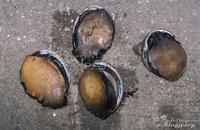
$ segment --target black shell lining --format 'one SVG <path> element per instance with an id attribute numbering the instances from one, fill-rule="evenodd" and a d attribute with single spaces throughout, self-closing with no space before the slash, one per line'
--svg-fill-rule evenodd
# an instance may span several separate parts
<path id="1" fill-rule="evenodd" d="M 35 52 L 30 56 L 35 56 L 45 58 L 43 59 L 51 61 L 55 66 L 56 64 L 56 66 L 59 70 L 63 76 L 65 80 L 66 93 L 68 91 L 69 87 L 68 82 L 69 80 L 64 68 L 60 62 L 59 60 L 52 56 L 48 54 L 41 54 L 40 51 L 37 51 Z"/>
<path id="2" fill-rule="evenodd" d="M 103 116 L 99 118 L 105 119 L 110 116 L 112 109 L 113 111 L 117 103 L 117 99 L 115 95 L 115 91 L 113 86 L 106 76 L 103 71 L 99 70 L 97 70 L 100 74 L 105 85 L 107 98 L 107 109 Z"/>

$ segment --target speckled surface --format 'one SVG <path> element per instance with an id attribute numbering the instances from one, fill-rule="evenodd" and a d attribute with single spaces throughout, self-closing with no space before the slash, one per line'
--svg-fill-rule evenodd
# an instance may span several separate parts
<path id="1" fill-rule="evenodd" d="M 96 129 L 109 129 L 113 130 L 120 129 L 126 130 L 133 129 L 156 129 L 154 130 L 179 128 L 184 129 L 200 129 L 200 64 L 200 36 L 200 0 L 110 0 L 108 1 L 86 0 L 0 0 L 0 68 L 1 66 L 0 75 L 0 130 L 43 129 L 85 129 L 89 130 Z M 139 87 L 139 89 L 133 97 L 127 97 L 123 102 L 120 108 L 105 121 L 95 117 L 86 109 L 78 93 L 78 81 L 83 72 L 85 65 L 80 64 L 72 54 L 72 29 L 73 23 L 79 12 L 86 7 L 93 4 L 104 6 L 115 21 L 116 33 L 112 47 L 100 60 L 109 63 L 117 69 L 123 78 L 125 91 L 129 91 Z M 27 95 L 19 79 L 21 66 L 26 56 L 40 49 L 46 49 L 54 51 L 64 59 L 68 66 L 71 77 L 71 84 L 68 93 L 68 105 L 63 108 L 54 110 L 48 107 L 44 107 L 34 99 Z M 186 51 L 188 59 L 186 71 L 178 81 L 170 82 L 158 77 L 147 70 L 141 61 L 140 57 L 134 54 L 132 48 L 143 40 L 149 32 L 158 29 L 166 29 L 174 34 L 182 44 L 183 47 Z"/>

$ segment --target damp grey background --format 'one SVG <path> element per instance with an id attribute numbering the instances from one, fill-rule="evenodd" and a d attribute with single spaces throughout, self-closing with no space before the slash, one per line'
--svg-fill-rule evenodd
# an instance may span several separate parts
<path id="1" fill-rule="evenodd" d="M 194 125 L 193 129 L 199 129 L 200 119 L 199 111 L 200 103 L 199 95 L 200 77 L 200 52 L 200 1 L 198 0 L 162 0 L 136 0 L 132 1 L 112 0 L 108 1 L 86 0 L 47 0 L 27 0 L 23 1 L 19 0 L 2 0 L 0 3 L 0 65 L 1 68 L 0 73 L 0 100 L 0 129 L 98 129 L 156 129 L 158 130 L 162 128 L 170 129 L 174 126 L 168 123 L 173 122 L 183 128 L 188 129 Z M 79 63 L 71 53 L 73 48 L 71 36 L 73 23 L 78 14 L 87 6 L 94 4 L 101 5 L 107 10 L 114 20 L 116 31 L 114 41 L 111 48 L 103 57 L 101 61 L 109 63 L 116 68 L 122 77 L 125 91 L 132 90 L 138 87 L 139 89 L 133 97 L 126 98 L 119 109 L 107 119 L 105 121 L 95 117 L 87 111 L 78 93 L 78 81 L 83 72 L 83 70 L 86 66 Z M 26 94 L 19 80 L 19 71 L 26 56 L 40 49 L 46 49 L 54 51 L 62 57 L 68 65 L 69 72 L 71 77 L 71 82 L 68 94 L 68 105 L 61 109 L 53 110 L 47 107 L 44 107 Z M 134 54 L 132 50 L 133 46 L 143 41 L 146 35 L 150 32 L 158 29 L 166 29 L 172 33 L 177 37 L 186 51 L 188 58 L 187 69 L 181 78 L 177 81 L 172 83 L 156 76 L 147 70 L 141 61 L 140 57 Z"/>

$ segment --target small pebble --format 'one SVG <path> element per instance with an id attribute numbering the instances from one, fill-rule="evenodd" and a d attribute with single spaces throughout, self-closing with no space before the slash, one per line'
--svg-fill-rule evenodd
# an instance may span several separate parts
<path id="1" fill-rule="evenodd" d="M 125 17 L 127 17 L 127 13 L 124 12 L 123 15 Z"/>
<path id="2" fill-rule="evenodd" d="M 27 41 L 31 42 L 35 42 L 35 39 L 33 38 L 31 38 Z"/>
<path id="3" fill-rule="evenodd" d="M 166 115 L 162 115 L 160 118 L 163 120 L 166 120 L 167 118 L 167 116 Z"/>
<path id="4" fill-rule="evenodd" d="M 66 28 L 65 26 L 64 31 L 71 31 L 71 29 L 67 27 Z"/>
<path id="5" fill-rule="evenodd" d="M 54 112 L 53 114 L 54 118 L 56 115 Z"/>
<path id="6" fill-rule="evenodd" d="M 144 30 L 140 30 L 141 33 L 144 33 Z"/>
<path id="7" fill-rule="evenodd" d="M 20 41 L 22 39 L 19 37 L 17 37 L 17 40 Z"/>
<path id="8" fill-rule="evenodd" d="M 22 15 L 21 18 L 25 18 L 25 15 Z"/>
<path id="9" fill-rule="evenodd" d="M 52 6 L 54 4 L 50 3 L 49 2 L 49 6 Z"/>

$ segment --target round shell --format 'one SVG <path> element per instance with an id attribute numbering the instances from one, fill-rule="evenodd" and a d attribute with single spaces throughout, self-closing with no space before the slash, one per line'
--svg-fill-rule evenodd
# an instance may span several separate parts
<path id="1" fill-rule="evenodd" d="M 92 63 L 97 59 L 101 59 L 104 53 L 105 54 L 106 53 L 109 48 L 110 50 L 113 40 L 115 31 L 114 24 L 112 19 L 108 13 L 103 7 L 96 5 L 91 5 L 83 10 L 76 19 L 74 23 L 73 30 L 73 41 L 72 39 L 73 47 L 73 54 L 77 59 L 79 61 L 85 63 Z"/>
<path id="2" fill-rule="evenodd" d="M 22 65 L 20 72 L 20 81 L 24 86 L 27 93 L 32 96 L 38 99 L 44 106 L 48 106 L 52 108 L 57 108 L 65 106 L 67 102 L 66 91 L 67 93 L 70 83 L 70 75 L 66 66 L 66 65 L 61 57 L 55 53 L 51 51 L 45 50 L 40 50 L 42 51 L 37 51 L 35 52 L 31 55 L 27 56 Z"/>
<path id="3" fill-rule="evenodd" d="M 174 81 L 178 79 L 184 72 L 186 67 L 187 57 L 186 53 L 181 44 L 173 34 L 166 30 L 158 30 L 150 33 L 147 36 L 141 50 L 141 54 L 142 60 L 144 64 L 147 68 L 149 70 L 155 74 L 159 76 L 164 78 L 169 81 Z"/>

